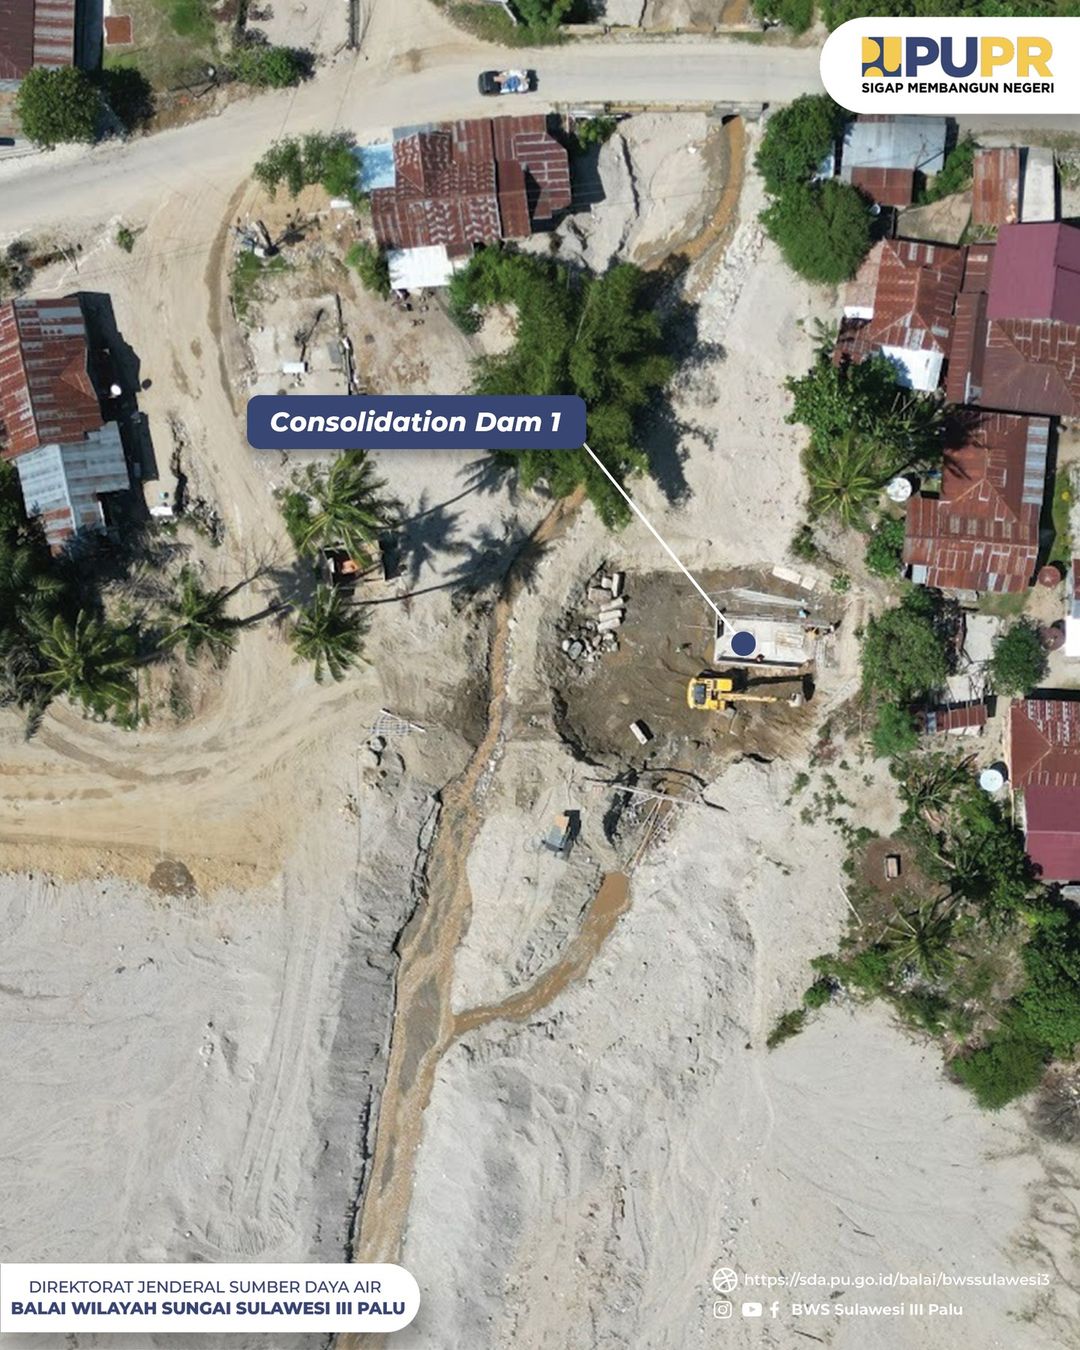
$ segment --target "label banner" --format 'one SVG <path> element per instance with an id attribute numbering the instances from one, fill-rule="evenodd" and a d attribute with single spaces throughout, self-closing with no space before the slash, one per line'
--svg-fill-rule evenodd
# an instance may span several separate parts
<path id="1" fill-rule="evenodd" d="M 992 114 L 1003 117 L 1025 114 L 1080 114 L 1080 19 L 1040 18 L 866 18 L 847 21 L 828 36 L 820 58 L 821 79 L 830 95 L 847 110 L 860 113 L 936 115 Z"/>
<path id="2" fill-rule="evenodd" d="M 305 1332 L 391 1332 L 407 1326 L 416 1315 L 420 1300 L 418 1285 L 408 1270 L 393 1264 L 244 1263 L 240 1264 L 179 1263 L 23 1264 L 0 1264 L 0 1334 L 100 1332 L 124 1333 Z"/>

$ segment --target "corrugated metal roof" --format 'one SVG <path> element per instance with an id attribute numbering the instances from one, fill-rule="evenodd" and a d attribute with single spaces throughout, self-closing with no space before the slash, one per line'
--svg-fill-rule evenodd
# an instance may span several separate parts
<path id="1" fill-rule="evenodd" d="M 566 151 L 547 131 L 544 116 L 472 120 L 394 131 L 395 184 L 371 192 L 373 227 L 382 248 L 408 248 L 444 245 L 453 256 L 477 243 L 528 236 L 537 221 L 545 221 L 570 205 L 570 177 Z"/>
<path id="2" fill-rule="evenodd" d="M 912 497 L 907 508 L 903 556 L 905 564 L 925 568 L 924 583 L 945 590 L 992 592 L 1019 592 L 1028 586 L 1035 571 L 1039 544 L 1039 519 L 1044 498 L 1049 421 L 995 413 L 983 415 L 965 425 L 963 442 L 947 451 L 940 497 Z"/>
<path id="3" fill-rule="evenodd" d="M 1071 882 L 1080 880 L 1080 788 L 1029 786 L 1024 792 L 1026 850 L 1044 881 Z"/>
<path id="4" fill-rule="evenodd" d="M 102 528 L 105 522 L 100 500 L 103 494 L 127 490 L 130 482 L 117 424 L 107 423 L 92 431 L 76 444 L 46 445 L 18 457 L 15 462 L 28 515 L 41 518 L 48 543 L 55 551 L 80 532 Z"/>
<path id="5" fill-rule="evenodd" d="M 1050 321 L 1072 325 L 1080 324 L 1080 229 L 1058 222 L 1003 225 L 998 233 L 988 295 L 987 315 L 990 320 L 1023 320 Z"/>
<path id="6" fill-rule="evenodd" d="M 943 168 L 947 138 L 947 125 L 945 117 L 911 116 L 874 116 L 859 116 L 846 129 L 841 154 L 841 179 L 851 183 L 853 169 L 860 168 L 917 170 L 928 175 L 936 174 Z"/>
<path id="7" fill-rule="evenodd" d="M 4 457 L 9 459 L 51 442 L 76 441 L 102 423 L 98 400 L 88 373 L 88 348 L 84 318 L 76 297 L 61 299 L 18 299 L 0 306 L 0 418 L 6 434 Z"/>
<path id="8" fill-rule="evenodd" d="M 850 179 L 851 185 L 861 190 L 880 204 L 902 208 L 911 204 L 914 196 L 914 171 L 910 169 L 900 169 L 865 167 L 860 166 L 853 169 Z"/>
<path id="9" fill-rule="evenodd" d="M 1062 699 L 1046 698 L 1017 700 L 1010 707 L 1009 720 L 1008 753 L 1011 780 L 1017 791 L 1035 786 L 1058 788 L 1080 788 L 1080 702 Z"/>
<path id="10" fill-rule="evenodd" d="M 0 80 L 21 80 L 33 66 L 61 67 L 73 64 L 75 31 L 75 0 L 0 0 Z"/>
<path id="11" fill-rule="evenodd" d="M 1019 221 L 1020 197 L 1020 150 L 1014 146 L 979 150 L 974 157 L 973 173 L 972 224 L 998 227 Z"/>
<path id="12" fill-rule="evenodd" d="M 987 705 L 982 701 L 928 709 L 922 713 L 920 718 L 924 731 L 928 734 L 946 733 L 978 729 L 986 725 L 989 715 Z"/>

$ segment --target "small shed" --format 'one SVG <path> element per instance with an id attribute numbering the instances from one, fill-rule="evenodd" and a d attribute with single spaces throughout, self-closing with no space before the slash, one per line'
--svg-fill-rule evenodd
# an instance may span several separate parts
<path id="1" fill-rule="evenodd" d="M 975 226 L 992 227 L 1018 222 L 1020 216 L 1021 152 L 1017 147 L 999 147 L 979 150 L 974 157 L 971 220 Z"/>
<path id="2" fill-rule="evenodd" d="M 1057 217 L 1057 186 L 1056 169 L 1053 151 L 1048 147 L 1030 147 L 1023 151 L 1021 161 L 1020 221 L 1025 223 L 1055 221 Z"/>
<path id="3" fill-rule="evenodd" d="M 929 177 L 943 169 L 947 142 L 947 122 L 944 117 L 867 115 L 858 117 L 845 131 L 841 154 L 840 178 L 851 184 L 855 170 L 860 169 L 917 171 Z"/>

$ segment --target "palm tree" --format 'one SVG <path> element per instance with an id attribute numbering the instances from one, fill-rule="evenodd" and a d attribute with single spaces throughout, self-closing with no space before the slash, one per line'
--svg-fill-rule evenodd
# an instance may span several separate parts
<path id="1" fill-rule="evenodd" d="M 363 558 L 391 520 L 392 504 L 381 494 L 387 483 L 376 475 L 375 467 L 364 450 L 347 451 L 326 469 L 310 466 L 297 482 L 297 491 L 287 497 L 286 517 L 290 532 L 299 552 L 314 555 L 323 547 L 340 547 L 355 559 Z"/>
<path id="2" fill-rule="evenodd" d="M 135 696 L 135 689 L 131 676 L 135 661 L 135 644 L 130 634 L 116 626 L 90 616 L 81 609 L 72 624 L 59 615 L 54 616 L 50 625 L 40 628 L 40 679 L 53 694 L 65 694 L 93 713 L 104 716 L 111 712 L 127 713 Z"/>
<path id="3" fill-rule="evenodd" d="M 816 515 L 835 515 L 844 526 L 856 526 L 864 520 L 867 507 L 877 498 L 884 483 L 877 465 L 875 448 L 856 430 L 850 430 L 826 450 L 813 449 L 809 457 L 807 469 L 811 490 L 811 510 Z"/>
<path id="4" fill-rule="evenodd" d="M 925 979 L 935 981 L 952 972 L 958 958 L 964 955 L 953 947 L 954 914 L 946 896 L 933 902 L 922 902 L 907 910 L 897 909 L 887 927 L 883 940 L 901 967 L 915 967 Z"/>
<path id="5" fill-rule="evenodd" d="M 226 604 L 233 591 L 225 588 L 207 590 L 193 568 L 185 567 L 180 571 L 178 592 L 166 607 L 172 620 L 162 639 L 162 645 L 167 648 L 183 645 L 189 660 L 193 660 L 204 647 L 208 648 L 216 663 L 222 664 L 236 646 L 236 633 L 241 621 L 226 614 Z"/>
<path id="6" fill-rule="evenodd" d="M 900 785 L 900 795 L 905 805 L 904 822 L 912 824 L 922 823 L 933 824 L 939 823 L 959 789 L 970 782 L 971 766 L 968 759 L 957 759 L 945 754 L 936 754 L 910 763 Z"/>
<path id="7" fill-rule="evenodd" d="M 314 662 L 316 680 L 321 683 L 326 672 L 336 681 L 342 680 L 348 670 L 361 659 L 365 623 L 361 611 L 347 603 L 341 591 L 320 583 L 311 602 L 301 608 L 292 631 L 292 640 L 296 653 L 296 659 Z"/>

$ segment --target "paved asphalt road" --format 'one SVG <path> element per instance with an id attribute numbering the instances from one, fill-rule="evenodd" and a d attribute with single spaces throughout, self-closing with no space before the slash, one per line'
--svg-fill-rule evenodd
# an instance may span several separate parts
<path id="1" fill-rule="evenodd" d="M 788 102 L 801 93 L 820 89 L 817 48 L 789 48 L 718 39 L 685 41 L 587 42 L 505 55 L 490 47 L 415 50 L 379 66 L 349 53 L 298 90 L 266 94 L 235 103 L 215 117 L 125 144 L 104 145 L 88 151 L 75 148 L 0 166 L 0 237 L 112 216 L 141 217 L 169 194 L 218 189 L 223 201 L 271 141 L 280 135 L 343 126 L 363 141 L 379 136 L 395 125 L 604 100 L 647 104 Z M 504 99 L 482 98 L 475 92 L 478 70 L 499 65 L 501 60 L 538 69 L 540 84 L 537 94 Z"/>

